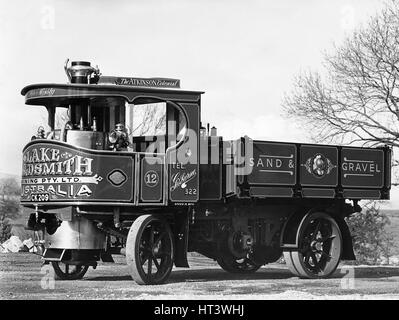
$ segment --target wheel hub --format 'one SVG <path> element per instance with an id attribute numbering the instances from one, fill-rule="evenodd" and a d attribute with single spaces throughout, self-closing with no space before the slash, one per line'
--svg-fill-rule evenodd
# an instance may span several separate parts
<path id="1" fill-rule="evenodd" d="M 323 250 L 323 243 L 319 241 L 313 241 L 311 244 L 312 251 L 316 251 L 318 252 Z"/>
<path id="2" fill-rule="evenodd" d="M 151 252 L 152 250 L 152 256 L 157 256 L 159 252 L 159 246 L 153 246 Z"/>
<path id="3" fill-rule="evenodd" d="M 229 235 L 228 242 L 228 246 L 230 251 L 237 259 L 241 259 L 246 257 L 248 253 L 252 250 L 253 244 L 253 237 L 248 233 L 247 233 L 239 231 L 232 233 Z"/>

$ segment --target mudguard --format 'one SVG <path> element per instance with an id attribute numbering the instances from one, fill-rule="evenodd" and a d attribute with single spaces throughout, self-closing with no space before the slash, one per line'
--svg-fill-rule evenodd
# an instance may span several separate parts
<path id="1" fill-rule="evenodd" d="M 353 248 L 352 237 L 348 226 L 345 220 L 341 217 L 334 217 L 334 218 L 338 225 L 340 229 L 342 235 L 343 243 L 343 250 L 341 255 L 341 259 L 344 260 L 356 260 L 356 259 Z"/>
<path id="2" fill-rule="evenodd" d="M 187 258 L 188 243 L 189 223 L 189 211 L 185 212 L 179 212 L 175 214 L 175 221 L 173 233 L 174 233 L 175 248 L 175 252 L 174 263 L 176 267 L 184 267 L 188 268 L 189 266 Z"/>

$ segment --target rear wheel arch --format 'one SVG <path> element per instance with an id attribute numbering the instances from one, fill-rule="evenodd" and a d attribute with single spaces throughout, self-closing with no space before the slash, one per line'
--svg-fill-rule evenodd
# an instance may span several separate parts
<path id="1" fill-rule="evenodd" d="M 340 229 L 342 236 L 343 244 L 343 248 L 341 258 L 343 260 L 356 260 L 356 258 L 354 252 L 352 238 L 347 222 L 345 221 L 343 217 L 333 217 L 337 223 Z"/>
<path id="2" fill-rule="evenodd" d="M 296 234 L 296 245 L 289 248 L 284 248 L 284 256 L 287 264 L 290 270 L 294 275 L 306 278 L 326 278 L 333 274 L 339 263 L 342 255 L 343 247 L 342 233 L 338 224 L 332 216 L 324 211 L 320 210 L 312 210 L 305 215 L 298 226 Z"/>
<path id="3" fill-rule="evenodd" d="M 352 237 L 348 226 L 345 220 L 342 215 L 335 214 L 327 211 L 326 208 L 319 208 L 315 207 L 310 209 L 302 209 L 291 214 L 286 221 L 283 226 L 280 239 L 280 246 L 284 248 L 285 247 L 297 248 L 299 243 L 298 244 L 298 239 L 299 235 L 298 232 L 300 225 L 305 217 L 305 216 L 310 214 L 314 212 L 323 212 L 331 216 L 335 220 L 338 225 L 342 235 L 343 247 L 341 259 L 346 260 L 356 260 L 353 248 Z"/>

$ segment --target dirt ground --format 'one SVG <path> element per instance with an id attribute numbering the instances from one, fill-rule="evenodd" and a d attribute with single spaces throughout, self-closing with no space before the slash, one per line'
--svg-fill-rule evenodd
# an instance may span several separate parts
<path id="1" fill-rule="evenodd" d="M 331 279 L 319 280 L 305 280 L 292 276 L 284 264 L 270 264 L 260 269 L 257 273 L 250 275 L 232 275 L 221 270 L 215 262 L 198 255 L 191 255 L 189 259 L 191 269 L 174 268 L 167 284 L 156 286 L 139 286 L 130 278 L 123 256 L 114 256 L 116 263 L 100 263 L 96 270 L 90 268 L 83 280 L 71 281 L 45 281 L 45 270 L 41 270 L 42 264 L 40 257 L 30 253 L 0 254 L 0 299 L 203 299 L 207 300 L 234 299 L 393 299 L 399 299 L 399 267 L 381 267 L 359 266 L 352 268 L 348 266 L 341 266 Z"/>

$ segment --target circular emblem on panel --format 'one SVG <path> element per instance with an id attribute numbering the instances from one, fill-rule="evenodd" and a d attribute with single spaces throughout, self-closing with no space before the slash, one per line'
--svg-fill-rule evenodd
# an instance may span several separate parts
<path id="1" fill-rule="evenodd" d="M 154 187 L 158 185 L 159 181 L 159 177 L 158 173 L 152 170 L 148 171 L 147 171 L 144 176 L 144 181 L 146 185 L 146 186 L 150 187 Z"/>
<path id="2" fill-rule="evenodd" d="M 330 174 L 332 170 L 337 166 L 333 164 L 330 159 L 326 158 L 324 155 L 320 154 L 316 154 L 316 155 L 312 157 L 307 159 L 306 163 L 304 165 L 307 171 L 317 177 L 320 178 L 324 177 L 326 175 Z"/>

